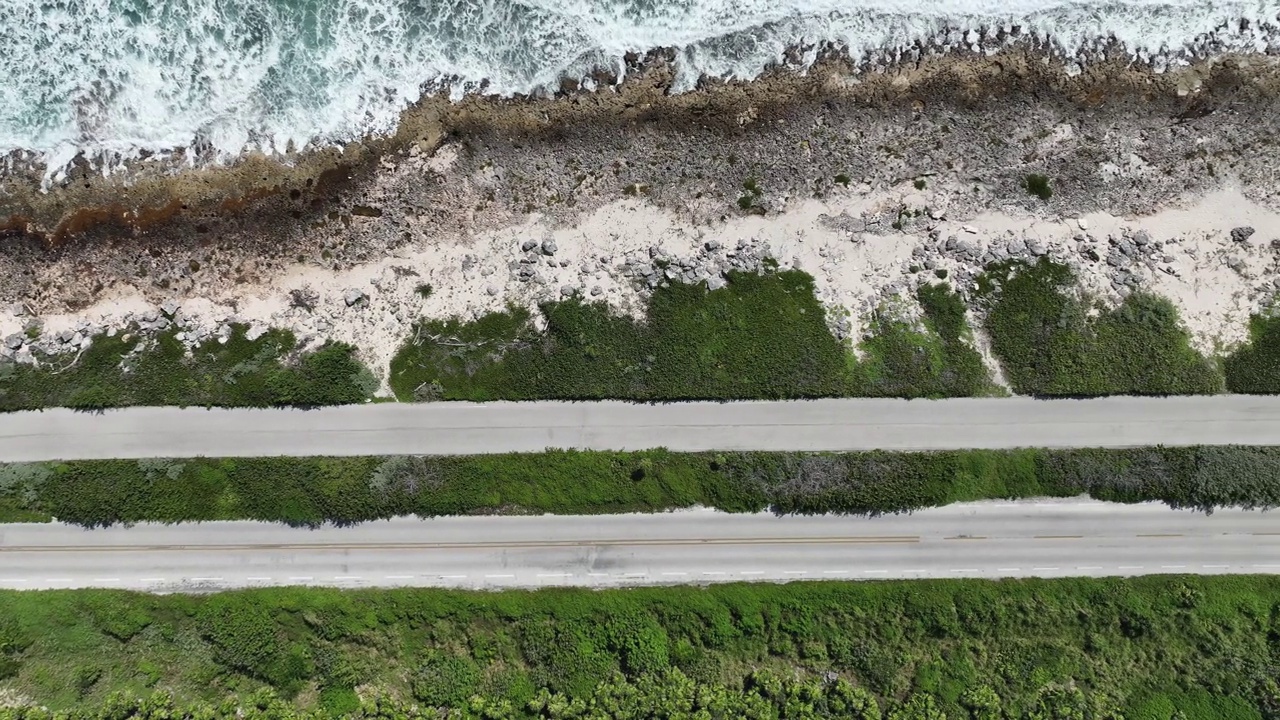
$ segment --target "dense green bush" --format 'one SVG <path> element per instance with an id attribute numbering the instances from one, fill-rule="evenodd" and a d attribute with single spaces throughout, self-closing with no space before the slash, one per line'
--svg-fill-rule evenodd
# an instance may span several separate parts
<path id="1" fill-rule="evenodd" d="M 449 457 L 257 458 L 126 461 L 120 460 L 52 463 L 15 475 L 32 484 L 0 488 L 0 520 L 57 519 L 90 526 L 151 520 L 166 522 L 250 519 L 302 525 L 348 524 L 385 517 L 459 515 L 491 512 L 570 513 L 648 512 L 702 505 L 734 512 L 772 510 L 782 513 L 886 513 L 980 499 L 1089 495 L 1100 499 L 1127 502 L 1159 500 L 1176 507 L 1207 509 L 1225 506 L 1280 507 L 1280 447 L 1206 447 L 1171 448 L 849 453 L 845 454 L 744 452 L 679 454 L 660 450 L 627 453 L 560 451 L 531 454 Z"/>
<path id="2" fill-rule="evenodd" d="M 996 391 L 981 357 L 974 347 L 966 318 L 966 307 L 958 294 L 942 284 L 921 286 L 917 294 L 923 313 L 923 328 L 917 328 L 884 312 L 878 313 L 868 337 L 860 344 L 866 358 L 855 370 L 855 381 L 849 393 L 856 396 L 917 397 L 939 398 L 990 395 Z"/>
<path id="3" fill-rule="evenodd" d="M 147 338 L 135 331 L 95 337 L 89 349 L 78 355 L 47 356 L 39 366 L 0 362 L 0 411 L 57 407 L 88 409 L 142 405 L 257 407 L 287 405 L 311 406 L 364 402 L 378 386 L 371 373 L 355 359 L 353 347 L 335 342 L 294 359 L 298 344 L 292 333 L 275 329 L 251 342 L 246 336 L 247 326 L 237 324 L 226 344 L 212 338 L 188 352 L 173 330 Z"/>
<path id="4" fill-rule="evenodd" d="M 989 268 L 979 282 L 978 298 L 987 306 L 986 327 L 993 348 L 1015 393 L 1045 396 L 1153 395 L 1221 393 L 1224 380 L 1215 365 L 1190 347 L 1188 334 L 1180 325 L 1176 310 L 1168 301 L 1146 293 L 1132 293 L 1118 308 L 1091 308 L 1086 301 L 1073 297 L 1075 278 L 1069 269 L 1043 258 L 1035 265 L 1011 262 Z"/>
<path id="5" fill-rule="evenodd" d="M 438 718 L 447 707 L 456 718 L 855 718 L 1105 719 L 1274 720 L 1278 713 L 1274 641 L 1280 609 L 1280 578 L 1267 576 L 1155 576 L 1132 579 L 804 583 L 634 589 L 483 592 L 420 590 L 347 591 L 287 588 L 200 595 L 144 596 L 132 606 L 147 613 L 147 629 L 123 641 L 101 631 L 79 608 L 130 602 L 130 594 L 98 591 L 0 592 L 0 615 L 29 638 L 14 657 L 21 661 L 1 687 L 27 704 L 76 710 L 75 718 L 201 718 L 324 718 L 347 712 L 363 718 Z M 3 720 L 49 720 L 47 710 L 0 708 Z"/>
<path id="6" fill-rule="evenodd" d="M 1280 394 L 1280 314 L 1253 316 L 1250 321 L 1250 342 L 1226 357 L 1224 363 L 1227 390 L 1234 393 L 1259 394 Z"/>
<path id="7" fill-rule="evenodd" d="M 813 294 L 812 278 L 797 271 L 765 275 L 734 274 L 725 288 L 709 292 L 705 285 L 675 285 L 659 289 L 650 297 L 645 323 L 612 314 L 603 303 L 589 304 L 575 298 L 542 306 L 547 328 L 536 333 L 526 311 L 516 310 L 494 314 L 473 323 L 430 321 L 417 327 L 414 338 L 391 362 L 391 384 L 400 399 L 582 399 L 615 398 L 653 400 L 806 397 L 839 395 L 847 384 L 846 352 L 826 327 L 824 310 Z"/>
<path id="8" fill-rule="evenodd" d="M 978 355 L 968 346 L 963 304 L 955 294 L 940 286 L 921 290 L 926 326 L 920 330 L 889 320 L 877 323 L 864 346 L 872 360 L 862 369 L 847 348 L 830 333 L 810 276 L 798 271 L 731 275 L 727 286 L 710 292 L 705 284 L 664 286 L 652 293 L 643 323 L 613 314 L 604 304 L 571 299 L 541 306 L 547 328 L 536 331 L 529 313 L 518 308 L 488 315 L 475 322 L 425 321 L 391 362 L 391 384 L 400 400 L 585 399 L 607 398 L 641 400 L 798 398 L 847 395 L 956 396 L 990 392 L 990 382 Z"/>
<path id="9" fill-rule="evenodd" d="M 426 652 L 412 679 L 411 690 L 415 699 L 426 705 L 434 707 L 460 707 L 478 690 L 481 679 L 480 670 L 470 656 L 451 653 L 434 648 Z"/>

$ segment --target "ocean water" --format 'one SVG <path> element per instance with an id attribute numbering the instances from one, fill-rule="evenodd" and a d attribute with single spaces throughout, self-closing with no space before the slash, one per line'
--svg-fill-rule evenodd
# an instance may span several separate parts
<path id="1" fill-rule="evenodd" d="M 103 0 L 0 0 L 0 155 L 46 162 L 53 177 L 80 152 L 97 159 L 136 157 L 141 150 L 160 154 L 177 147 L 199 147 L 202 157 L 225 160 L 251 148 L 274 152 L 344 141 L 394 129 L 399 113 L 429 88 L 508 95 L 557 85 L 563 76 L 580 77 L 599 66 L 622 73 L 624 54 L 664 47 L 677 48 L 680 84 L 688 89 L 703 75 L 751 79 L 796 45 L 832 43 L 857 56 L 909 47 L 919 41 L 962 47 L 983 39 L 983 32 L 1017 27 L 1068 56 L 1112 38 L 1138 58 L 1173 56 L 1208 47 L 1264 52 L 1280 50 L 1280 0 L 1209 2 L 1201 0 Z"/>

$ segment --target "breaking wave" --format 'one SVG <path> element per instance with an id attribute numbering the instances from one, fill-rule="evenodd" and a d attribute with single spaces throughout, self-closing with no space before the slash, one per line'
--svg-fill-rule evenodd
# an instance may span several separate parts
<path id="1" fill-rule="evenodd" d="M 1111 40 L 1136 56 L 1159 61 L 1203 49 L 1267 52 L 1280 48 L 1280 1 L 1129 0 L 1104 2 L 1049 0 L 486 0 L 6 0 L 0 4 L 0 156 L 39 160 L 55 174 L 80 154 L 95 158 L 125 158 L 189 147 L 188 158 L 228 159 L 251 149 L 272 153 L 350 140 L 393 130 L 401 112 L 429 86 L 510 95 L 556 86 L 563 77 L 581 78 L 597 67 L 624 74 L 624 55 L 659 48 L 676 49 L 679 86 L 690 88 L 701 75 L 749 80 L 783 59 L 790 48 L 832 45 L 858 57 L 925 44 L 947 47 L 989 45 L 992 38 L 1012 32 L 1034 36 L 1069 56 Z"/>

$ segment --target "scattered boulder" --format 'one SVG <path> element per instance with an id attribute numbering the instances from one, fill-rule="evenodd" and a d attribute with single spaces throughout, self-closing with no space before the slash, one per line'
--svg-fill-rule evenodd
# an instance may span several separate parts
<path id="1" fill-rule="evenodd" d="M 1139 246 L 1147 246 L 1151 241 L 1150 234 L 1145 230 L 1138 230 L 1133 235 L 1133 242 Z"/>
<path id="2" fill-rule="evenodd" d="M 541 243 L 541 250 L 544 255 L 550 256 L 555 254 L 558 249 L 554 239 L 548 238 Z"/>
<path id="3" fill-rule="evenodd" d="M 26 337 L 20 333 L 13 333 L 5 338 L 5 346 L 13 350 L 19 350 L 26 344 Z"/>
<path id="4" fill-rule="evenodd" d="M 179 303 L 172 299 L 164 301 L 161 307 L 161 312 L 166 316 L 171 318 L 174 317 L 180 308 Z"/>
<path id="5" fill-rule="evenodd" d="M 523 252 L 529 252 L 534 250 L 539 247 L 539 243 L 535 240 L 525 240 L 520 247 Z"/>
<path id="6" fill-rule="evenodd" d="M 1250 226 L 1241 226 L 1232 229 L 1230 232 L 1230 237 L 1233 242 L 1242 243 L 1246 241 L 1255 233 L 1255 229 Z"/>
<path id="7" fill-rule="evenodd" d="M 356 288 L 351 288 L 346 291 L 344 295 L 344 301 L 346 306 L 350 307 L 367 304 L 367 297 L 364 292 Z"/>
<path id="8" fill-rule="evenodd" d="M 495 284 L 490 284 L 486 287 L 486 291 L 489 296 L 497 296 L 500 292 L 500 288 Z"/>
<path id="9" fill-rule="evenodd" d="M 566 297 L 573 296 L 576 292 L 575 287 L 571 285 L 566 284 L 561 286 L 560 290 L 560 294 Z"/>

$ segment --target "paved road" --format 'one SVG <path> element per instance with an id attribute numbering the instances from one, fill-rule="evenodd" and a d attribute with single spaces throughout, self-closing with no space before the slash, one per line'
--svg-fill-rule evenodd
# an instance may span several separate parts
<path id="1" fill-rule="evenodd" d="M 470 454 L 572 448 L 628 450 L 661 447 L 682 451 L 721 450 L 920 450 L 924 449 L 1222 444 L 1274 444 L 1280 441 L 1280 397 L 1220 396 L 1172 398 L 1118 398 L 1046 401 L 1018 398 L 917 401 L 852 399 L 791 402 L 691 403 L 656 405 L 613 403 L 375 404 L 314 410 L 228 410 L 138 408 L 90 414 L 61 410 L 0 415 L 0 461 L 153 457 L 402 454 Z"/>
<path id="2" fill-rule="evenodd" d="M 877 518 L 783 517 L 692 511 L 654 515 L 508 517 L 386 521 L 342 529 L 301 530 L 256 523 L 215 523 L 179 526 L 142 526 L 91 531 L 60 525 L 0 525 L 0 588 L 122 587 L 164 592 L 270 585 L 509 587 L 596 586 L 817 579 L 1106 576 L 1163 573 L 1280 573 L 1280 523 L 1276 516 L 1260 512 L 1220 511 L 1211 516 L 1150 505 L 1128 506 L 1075 500 L 957 505 L 907 515 Z"/>

